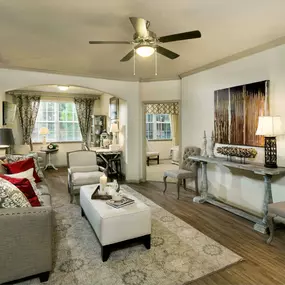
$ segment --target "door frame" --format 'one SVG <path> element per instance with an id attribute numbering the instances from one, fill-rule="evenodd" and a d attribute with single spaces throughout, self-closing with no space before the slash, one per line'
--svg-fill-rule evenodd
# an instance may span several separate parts
<path id="1" fill-rule="evenodd" d="M 181 149 L 182 138 L 181 127 L 182 120 L 181 122 L 181 100 L 175 100 L 168 100 L 148 101 L 142 101 L 141 107 L 142 109 L 142 128 L 141 139 L 142 137 L 141 144 L 142 148 L 141 149 L 141 155 L 142 159 L 141 164 L 141 182 L 145 182 L 147 181 L 146 168 L 146 166 L 147 168 L 145 156 L 146 157 L 146 130 L 146 120 L 145 105 L 148 104 L 170 103 L 178 102 L 179 106 L 179 115 L 178 119 L 179 123 L 178 129 L 179 135 L 179 145 Z M 180 155 L 179 166 L 181 162 L 181 153 L 180 151 Z"/>

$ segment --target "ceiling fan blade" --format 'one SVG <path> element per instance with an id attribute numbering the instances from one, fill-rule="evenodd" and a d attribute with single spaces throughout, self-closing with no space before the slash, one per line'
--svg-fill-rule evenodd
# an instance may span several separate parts
<path id="1" fill-rule="evenodd" d="M 173 60 L 174 59 L 175 59 L 181 55 L 179 55 L 171 51 L 160 46 L 157 46 L 156 49 L 157 52 L 162 55 L 168 57 L 168 58 Z"/>
<path id="2" fill-rule="evenodd" d="M 132 17 L 130 17 L 131 24 L 132 24 L 136 32 L 139 37 L 147 37 L 148 35 L 148 28 L 150 24 L 150 22 L 142 18 Z"/>
<path id="3" fill-rule="evenodd" d="M 176 34 L 169 35 L 160 37 L 159 40 L 159 41 L 163 43 L 177 41 L 185 40 L 190 39 L 200 38 L 201 36 L 201 35 L 200 31 L 196 30 L 194 31 L 188 32 Z"/>
<path id="4" fill-rule="evenodd" d="M 134 50 L 131 50 L 127 55 L 120 60 L 121 62 L 125 62 L 131 59 L 134 55 Z"/>
<path id="5" fill-rule="evenodd" d="M 89 41 L 89 44 L 131 44 L 131 42 L 127 41 Z"/>

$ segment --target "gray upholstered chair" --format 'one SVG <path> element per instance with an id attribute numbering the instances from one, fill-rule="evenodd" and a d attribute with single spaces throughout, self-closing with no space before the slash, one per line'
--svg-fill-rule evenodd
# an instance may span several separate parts
<path id="1" fill-rule="evenodd" d="M 275 202 L 277 203 L 272 203 L 268 205 L 268 216 L 267 220 L 269 227 L 270 235 L 267 241 L 267 242 L 269 245 L 272 241 L 274 234 L 275 227 L 274 222 L 274 218 L 277 217 L 285 218 L 285 202 Z"/>
<path id="2" fill-rule="evenodd" d="M 183 180 L 183 183 L 184 189 L 186 189 L 186 179 L 190 178 L 195 180 L 195 187 L 196 193 L 198 196 L 197 166 L 197 162 L 193 161 L 188 158 L 189 156 L 200 155 L 201 149 L 197 147 L 185 147 L 183 157 L 181 168 L 174 170 L 165 171 L 163 177 L 165 188 L 163 192 L 165 193 L 167 188 L 167 177 L 177 178 L 177 199 L 179 199 L 180 187 L 181 184 Z"/>
<path id="3" fill-rule="evenodd" d="M 97 156 L 95 151 L 89 151 L 79 150 L 77 151 L 67 152 L 68 177 L 68 189 L 71 198 L 70 200 L 71 204 L 74 200 L 75 195 L 79 194 L 81 186 L 99 183 L 101 176 L 105 173 L 105 168 L 97 165 Z"/>

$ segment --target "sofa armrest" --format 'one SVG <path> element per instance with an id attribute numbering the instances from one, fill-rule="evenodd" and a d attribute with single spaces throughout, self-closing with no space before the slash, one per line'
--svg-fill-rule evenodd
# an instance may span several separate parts
<path id="1" fill-rule="evenodd" d="M 41 273 L 51 271 L 52 267 L 52 242 L 53 220 L 53 214 L 51 206 L 42 206 L 44 207 L 20 208 L 0 209 L 0 264 L 0 284 L 6 282 Z"/>

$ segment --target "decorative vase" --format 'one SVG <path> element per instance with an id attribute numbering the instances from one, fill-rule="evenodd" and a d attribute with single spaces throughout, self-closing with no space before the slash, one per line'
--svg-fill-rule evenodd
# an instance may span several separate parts
<path id="1" fill-rule="evenodd" d="M 206 132 L 204 129 L 204 135 L 203 139 L 202 150 L 201 155 L 205 157 L 208 157 L 207 150 L 207 141 Z"/>
<path id="2" fill-rule="evenodd" d="M 215 138 L 214 133 L 212 130 L 212 134 L 210 142 L 210 153 L 209 157 L 211 158 L 215 158 L 214 152 L 215 144 Z"/>

